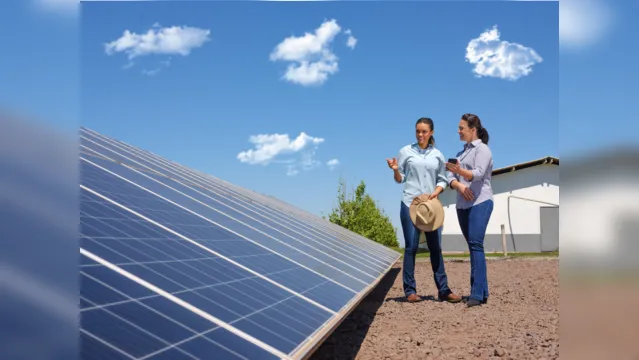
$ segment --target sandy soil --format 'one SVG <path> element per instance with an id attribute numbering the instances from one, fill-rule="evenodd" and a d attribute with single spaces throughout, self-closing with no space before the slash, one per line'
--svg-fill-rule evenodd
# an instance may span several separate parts
<path id="1" fill-rule="evenodd" d="M 362 302 L 313 355 L 312 360 L 329 359 L 486 359 L 490 358 L 513 359 L 557 359 L 559 352 L 559 291 L 558 260 L 513 259 L 488 261 L 488 269 L 490 297 L 487 305 L 467 309 L 465 303 L 452 304 L 435 301 L 436 291 L 429 262 L 417 262 L 416 269 L 418 294 L 423 297 L 423 301 L 415 303 L 405 303 L 402 290 L 401 261 L 396 264 L 373 292 Z M 445 262 L 450 286 L 456 293 L 467 296 L 469 292 L 469 262 Z"/>

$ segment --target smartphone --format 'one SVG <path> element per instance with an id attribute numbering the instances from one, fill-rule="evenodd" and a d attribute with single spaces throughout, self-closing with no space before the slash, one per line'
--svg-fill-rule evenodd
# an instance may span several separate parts
<path id="1" fill-rule="evenodd" d="M 457 162 L 458 162 L 456 158 L 452 158 L 448 159 L 448 162 L 452 164 L 457 164 Z"/>

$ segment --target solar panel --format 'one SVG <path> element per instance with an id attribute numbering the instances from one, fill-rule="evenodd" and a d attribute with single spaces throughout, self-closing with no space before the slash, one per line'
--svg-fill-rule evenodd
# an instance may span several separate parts
<path id="1" fill-rule="evenodd" d="M 241 188 L 83 127 L 80 132 L 81 148 L 81 337 L 83 358 L 136 359 L 297 359 L 309 356 L 342 320 L 388 271 L 401 255 L 392 250 L 279 200 Z"/>

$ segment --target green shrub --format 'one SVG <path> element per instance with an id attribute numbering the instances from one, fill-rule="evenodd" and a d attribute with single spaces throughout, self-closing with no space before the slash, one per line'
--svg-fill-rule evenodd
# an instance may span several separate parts
<path id="1" fill-rule="evenodd" d="M 389 247 L 398 247 L 397 232 L 390 219 L 377 205 L 371 196 L 366 193 L 366 186 L 363 180 L 351 195 L 347 197 L 345 182 L 341 178 L 337 198 L 338 202 L 336 207 L 332 209 L 328 219 L 333 223 L 341 226 L 362 236 Z"/>

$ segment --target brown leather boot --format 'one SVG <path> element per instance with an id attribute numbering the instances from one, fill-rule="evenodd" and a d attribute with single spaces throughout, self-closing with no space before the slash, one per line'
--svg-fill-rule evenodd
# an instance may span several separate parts
<path id="1" fill-rule="evenodd" d="M 412 303 L 415 302 L 419 301 L 421 299 L 415 294 L 410 294 L 412 295 L 407 296 L 407 301 Z"/>
<path id="2" fill-rule="evenodd" d="M 446 301 L 452 303 L 457 303 L 461 301 L 462 301 L 462 297 L 453 293 L 451 293 L 446 296 L 446 297 L 439 299 L 442 301 Z"/>

